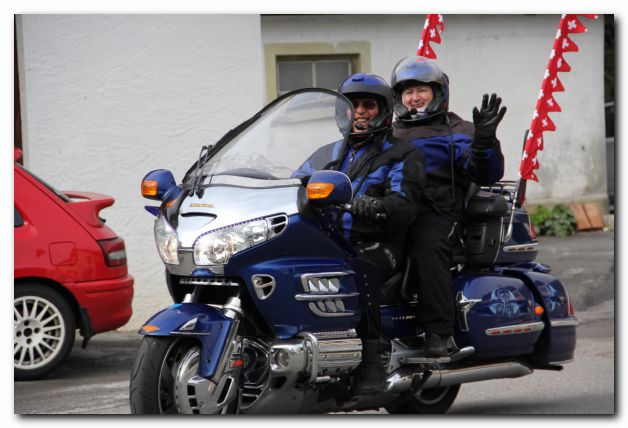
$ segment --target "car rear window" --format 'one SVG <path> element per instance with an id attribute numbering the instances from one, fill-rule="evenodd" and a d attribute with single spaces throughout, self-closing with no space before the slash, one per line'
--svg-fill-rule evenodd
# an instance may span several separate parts
<path id="1" fill-rule="evenodd" d="M 19 227 L 23 225 L 24 223 L 23 219 L 21 215 L 15 206 L 14 207 L 14 227 Z"/>
<path id="2" fill-rule="evenodd" d="M 37 175 L 28 170 L 22 166 L 18 164 L 15 165 L 20 168 L 26 172 L 32 177 L 44 186 L 61 199 L 65 202 L 72 202 L 70 198 L 69 198 L 64 194 L 56 189 L 45 181 L 37 176 Z"/>

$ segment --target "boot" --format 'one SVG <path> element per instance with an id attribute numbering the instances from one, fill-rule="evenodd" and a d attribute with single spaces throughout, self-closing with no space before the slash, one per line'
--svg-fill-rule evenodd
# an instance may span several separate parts
<path id="1" fill-rule="evenodd" d="M 427 331 L 425 334 L 425 356 L 429 358 L 434 358 L 443 357 L 448 354 L 447 346 L 447 342 L 448 336 L 441 335 Z"/>
<path id="2" fill-rule="evenodd" d="M 372 395 L 383 391 L 386 378 L 386 373 L 382 365 L 380 357 L 378 353 L 379 343 L 379 339 L 368 339 L 364 341 L 363 358 L 362 362 L 355 373 L 357 379 L 352 391 L 357 395 Z"/>

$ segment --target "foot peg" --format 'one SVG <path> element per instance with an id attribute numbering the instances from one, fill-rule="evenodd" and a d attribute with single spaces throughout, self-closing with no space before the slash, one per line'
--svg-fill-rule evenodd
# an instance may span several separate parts
<path id="1" fill-rule="evenodd" d="M 399 361 L 403 364 L 438 364 L 447 363 L 460 360 L 469 356 L 473 354 L 475 351 L 474 347 L 470 346 L 458 349 L 448 350 L 448 354 L 442 357 L 432 358 L 424 356 L 422 351 L 419 355 L 413 356 L 401 357 Z"/>

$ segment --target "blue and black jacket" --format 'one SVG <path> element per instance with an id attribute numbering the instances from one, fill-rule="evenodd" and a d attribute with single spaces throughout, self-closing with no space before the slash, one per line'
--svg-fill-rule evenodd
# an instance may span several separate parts
<path id="1" fill-rule="evenodd" d="M 338 141 L 320 148 L 292 175 L 296 177 L 305 177 L 320 169 L 331 169 L 343 172 L 351 179 L 355 199 L 363 195 L 381 198 L 390 214 L 387 220 L 383 225 L 352 217 L 351 213 L 344 213 L 341 219 L 345 237 L 352 243 L 367 242 L 382 242 L 403 247 L 405 239 L 405 232 L 416 216 L 417 204 L 425 183 L 425 160 L 423 154 L 410 145 L 390 136 L 376 136 L 374 141 L 355 148 L 344 141 Z"/>
<path id="2" fill-rule="evenodd" d="M 474 127 L 472 123 L 464 120 L 454 113 L 449 112 L 439 120 L 420 126 L 411 126 L 399 121 L 395 121 L 393 135 L 397 138 L 414 146 L 422 151 L 426 160 L 426 177 L 425 188 L 418 208 L 419 212 L 434 211 L 438 213 L 460 215 L 463 209 L 466 190 L 471 182 L 481 185 L 490 185 L 501 179 L 504 171 L 504 160 L 499 141 L 485 142 L 474 141 Z"/>

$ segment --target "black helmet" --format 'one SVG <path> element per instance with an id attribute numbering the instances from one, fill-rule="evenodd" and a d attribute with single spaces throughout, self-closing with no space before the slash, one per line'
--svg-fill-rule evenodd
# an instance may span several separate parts
<path id="1" fill-rule="evenodd" d="M 379 112 L 377 116 L 370 121 L 366 132 L 350 134 L 350 137 L 366 137 L 391 130 L 393 110 L 393 98 L 392 89 L 384 79 L 379 76 L 370 74 L 358 73 L 346 79 L 340 86 L 338 92 L 344 95 L 350 100 L 358 98 L 374 98 L 378 101 Z"/>
<path id="2" fill-rule="evenodd" d="M 439 115 L 446 113 L 448 109 L 449 91 L 449 80 L 447 76 L 433 60 L 418 56 L 410 56 L 398 62 L 393 71 L 391 79 L 391 85 L 393 89 L 395 101 L 394 108 L 397 119 L 405 123 L 410 123 L 415 124 L 419 122 L 427 121 Z M 402 99 L 401 95 L 404 89 L 419 84 L 429 84 L 433 90 L 434 96 L 433 100 L 428 104 L 425 110 L 421 112 L 409 111 L 402 103 Z"/>

